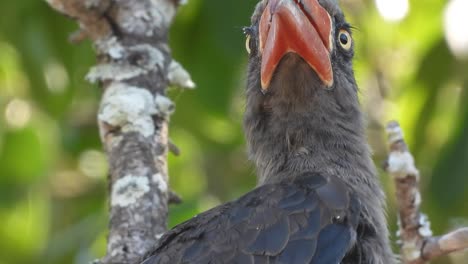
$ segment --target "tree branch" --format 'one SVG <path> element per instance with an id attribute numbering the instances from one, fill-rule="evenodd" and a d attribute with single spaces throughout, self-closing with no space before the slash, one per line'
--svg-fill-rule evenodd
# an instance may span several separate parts
<path id="1" fill-rule="evenodd" d="M 70 39 L 80 41 L 86 36 L 92 40 L 97 54 L 98 64 L 91 69 L 87 76 L 88 81 L 99 83 L 104 90 L 98 116 L 101 140 L 108 155 L 110 167 L 109 187 L 110 215 L 107 254 L 99 263 L 134 263 L 151 248 L 166 229 L 166 224 L 170 194 L 168 187 L 167 154 L 169 146 L 168 133 L 168 121 L 175 105 L 165 96 L 167 85 L 172 84 L 186 88 L 195 88 L 189 75 L 178 63 L 172 60 L 167 42 L 168 38 L 168 30 L 180 2 L 175 0 L 47 0 L 48 4 L 61 13 L 76 20 L 81 30 Z"/>
<path id="2" fill-rule="evenodd" d="M 401 253 L 404 264 L 423 264 L 436 258 L 459 250 L 468 249 L 468 228 L 462 228 L 442 236 L 437 237 L 433 237 L 428 218 L 420 212 L 421 196 L 419 189 L 419 173 L 414 164 L 414 159 L 409 151 L 404 139 L 402 131 L 398 123 L 393 121 L 387 125 L 388 141 L 390 152 L 386 166 L 387 172 L 393 177 L 396 187 L 396 195 L 399 212 L 399 234 L 401 241 Z"/>

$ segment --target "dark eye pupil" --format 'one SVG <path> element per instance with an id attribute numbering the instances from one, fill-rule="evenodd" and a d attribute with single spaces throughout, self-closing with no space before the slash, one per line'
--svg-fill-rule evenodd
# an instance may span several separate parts
<path id="1" fill-rule="evenodd" d="M 341 34 L 340 34 L 339 38 L 341 43 L 344 45 L 345 45 L 347 44 L 349 40 L 347 35 L 343 33 Z"/>

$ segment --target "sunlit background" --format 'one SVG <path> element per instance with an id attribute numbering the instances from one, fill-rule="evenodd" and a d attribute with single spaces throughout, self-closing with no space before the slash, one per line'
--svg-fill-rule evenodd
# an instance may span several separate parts
<path id="1" fill-rule="evenodd" d="M 98 136 L 95 117 L 101 89 L 84 81 L 84 76 L 95 60 L 90 42 L 72 46 L 66 39 L 77 27 L 74 23 L 52 11 L 44 1 L 23 0 L 19 1 L 0 1 L 0 264 L 49 263 L 85 263 L 104 254 L 107 222 L 106 186 L 107 164 Z M 468 0 L 374 0 L 343 0 L 342 5 L 355 28 L 356 53 L 355 70 L 361 89 L 361 100 L 368 117 L 369 139 L 375 154 L 376 164 L 380 167 L 385 157 L 385 138 L 382 128 L 389 119 L 398 119 L 401 123 L 422 175 L 423 209 L 430 217 L 435 234 L 444 232 L 468 223 Z M 170 136 L 183 152 L 180 157 L 170 156 L 171 187 L 183 197 L 184 204 L 171 207 L 170 218 L 171 226 L 219 203 L 237 197 L 255 185 L 254 167 L 247 161 L 241 126 L 244 101 L 243 93 L 246 58 L 241 27 L 247 25 L 256 0 L 190 0 L 188 5 L 182 7 L 171 33 L 171 44 L 174 55 L 191 73 L 199 88 L 194 91 L 171 90 L 170 94 L 178 107 L 172 119 Z M 389 219 L 394 235 L 396 226 L 393 192 L 390 179 L 382 172 L 381 178 L 389 195 Z M 468 263 L 467 255 L 458 254 L 437 263 Z"/>

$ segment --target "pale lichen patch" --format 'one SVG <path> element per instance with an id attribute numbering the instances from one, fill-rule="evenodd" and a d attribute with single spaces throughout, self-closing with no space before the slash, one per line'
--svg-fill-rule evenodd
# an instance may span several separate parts
<path id="1" fill-rule="evenodd" d="M 175 110 L 175 106 L 173 102 L 167 97 L 162 95 L 157 94 L 155 100 L 155 104 L 157 113 L 161 116 L 166 118 L 170 116 Z"/>
<path id="2" fill-rule="evenodd" d="M 147 70 L 141 68 L 136 66 L 128 65 L 123 65 L 115 63 L 111 64 L 103 64 L 96 66 L 92 67 L 89 72 L 86 76 L 86 80 L 92 83 L 96 83 L 99 81 L 109 81 L 107 80 L 121 81 L 128 80 L 147 73 Z"/>
<path id="3" fill-rule="evenodd" d="M 413 175 L 417 177 L 419 173 L 415 166 L 414 162 L 414 158 L 412 156 L 409 152 L 392 152 L 389 157 L 388 162 L 388 172 L 395 176 L 399 178 L 403 178 L 407 176 L 408 175 Z"/>
<path id="4" fill-rule="evenodd" d="M 66 10 L 64 5 L 61 1 L 53 0 L 46 0 L 47 3 L 61 13 L 66 13 Z"/>
<path id="5" fill-rule="evenodd" d="M 421 213 L 419 221 L 419 224 L 420 226 L 418 230 L 419 234 L 424 237 L 431 237 L 433 234 L 431 228 L 429 219 L 427 216 L 427 215 Z"/>
<path id="6" fill-rule="evenodd" d="M 156 183 L 160 191 L 164 193 L 167 192 L 168 188 L 168 186 L 165 179 L 164 178 L 161 173 L 156 173 L 158 174 L 154 174 L 152 178 L 153 182 Z"/>
<path id="7" fill-rule="evenodd" d="M 152 30 L 152 29 L 149 25 L 149 21 L 151 18 L 149 11 L 144 9 L 137 9 L 127 15 L 123 16 L 124 20 L 121 20 L 121 23 L 120 23 L 125 30 L 134 34 L 149 36 L 153 35 Z M 155 19 L 159 20 L 161 19 L 157 19 L 155 16 Z"/>
<path id="8" fill-rule="evenodd" d="M 401 128 L 397 122 L 393 121 L 391 122 L 390 122 L 386 129 L 389 140 L 388 139 L 389 144 L 394 144 L 395 142 L 403 140 L 403 132 Z"/>
<path id="9" fill-rule="evenodd" d="M 150 190 L 149 182 L 148 178 L 143 176 L 138 176 L 128 175 L 116 181 L 113 187 L 111 198 L 111 206 L 117 206 L 126 207 L 134 204 L 144 195 Z"/>
<path id="10" fill-rule="evenodd" d="M 416 240 L 412 240 L 410 241 L 404 241 L 402 248 L 402 252 L 405 260 L 409 260 L 410 261 L 418 259 L 421 255 L 421 253 Z"/>
<path id="11" fill-rule="evenodd" d="M 414 205 L 418 207 L 420 206 L 422 202 L 422 198 L 420 193 L 418 189 L 416 189 L 412 192 L 414 192 L 413 196 L 414 198 Z"/>
<path id="12" fill-rule="evenodd" d="M 112 37 L 101 40 L 96 41 L 96 47 L 100 52 L 104 54 L 108 54 L 112 59 L 119 59 L 123 58 L 125 53 L 125 49 L 119 42 L 117 38 L 118 37 L 113 36 Z"/>
<path id="13" fill-rule="evenodd" d="M 167 27 L 176 11 L 175 6 L 171 1 L 159 0 L 141 1 L 130 4 L 126 3 L 122 0 L 117 0 L 127 7 L 125 11 L 120 13 L 118 23 L 124 30 L 124 31 L 129 33 L 147 36 L 149 37 L 153 36 L 157 29 L 163 27 Z"/>
<path id="14" fill-rule="evenodd" d="M 194 82 L 192 80 L 189 74 L 181 65 L 181 64 L 174 60 L 170 64 L 169 68 L 168 77 L 171 85 L 177 86 L 181 88 L 190 89 L 194 89 L 196 86 Z"/>
<path id="15" fill-rule="evenodd" d="M 135 54 L 138 54 L 139 59 L 133 63 L 137 65 L 132 65 L 125 63 L 117 62 L 102 64 L 92 67 L 86 77 L 89 82 L 94 83 L 101 81 L 107 81 L 111 80 L 116 81 L 123 81 L 135 78 L 148 73 L 156 69 L 160 69 L 164 67 L 164 62 L 165 58 L 161 50 L 148 44 L 141 44 L 128 47 L 124 47 L 119 43 L 115 37 L 114 37 L 100 41 L 96 45 L 99 50 L 101 50 L 101 53 L 106 54 L 111 58 L 115 60 L 120 60 L 126 57 L 129 57 Z"/>
<path id="16" fill-rule="evenodd" d="M 153 17 L 156 16 L 157 19 L 154 19 L 151 24 L 151 27 L 156 28 L 169 25 L 171 21 L 171 17 L 175 16 L 176 9 L 174 4 L 169 1 L 163 0 L 152 0 L 150 1 L 153 7 L 158 7 L 156 8 L 151 8 Z"/>
<path id="17" fill-rule="evenodd" d="M 98 116 L 99 120 L 107 123 L 113 126 L 120 127 L 123 132 L 136 131 L 147 137 L 154 134 L 154 124 L 151 116 L 157 113 L 153 95 L 148 90 L 141 88 L 129 86 L 122 83 L 115 83 L 108 87 L 104 95 Z"/>

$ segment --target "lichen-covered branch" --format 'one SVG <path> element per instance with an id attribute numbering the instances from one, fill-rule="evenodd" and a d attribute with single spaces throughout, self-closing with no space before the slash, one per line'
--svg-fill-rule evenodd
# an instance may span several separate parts
<path id="1" fill-rule="evenodd" d="M 166 229 L 167 205 L 171 195 L 168 187 L 167 154 L 169 148 L 168 131 L 168 120 L 175 107 L 170 99 L 165 96 L 167 87 L 171 84 L 186 88 L 194 88 L 194 84 L 187 73 L 180 64 L 172 60 L 167 42 L 168 38 L 168 30 L 178 7 L 183 2 L 176 0 L 46 0 L 54 9 L 78 22 L 80 30 L 72 36 L 72 42 L 80 41 L 86 37 L 92 40 L 97 54 L 98 64 L 91 69 L 87 76 L 88 81 L 100 84 L 104 91 L 98 116 L 101 138 L 109 159 L 110 169 L 109 186 L 110 216 L 107 255 L 99 261 L 103 263 L 134 263 L 150 249 Z"/>
<path id="2" fill-rule="evenodd" d="M 390 151 L 386 166 L 386 169 L 393 178 L 396 186 L 396 195 L 399 212 L 399 232 L 401 248 L 401 256 L 404 264 L 423 264 L 437 257 L 459 250 L 468 249 L 468 228 L 462 228 L 442 236 L 437 237 L 433 237 L 430 227 L 430 223 L 426 215 L 422 214 L 420 210 L 421 196 L 419 189 L 419 173 L 415 166 L 413 157 L 409 151 L 404 139 L 402 131 L 398 123 L 393 121 L 387 125 L 388 142 Z"/>

